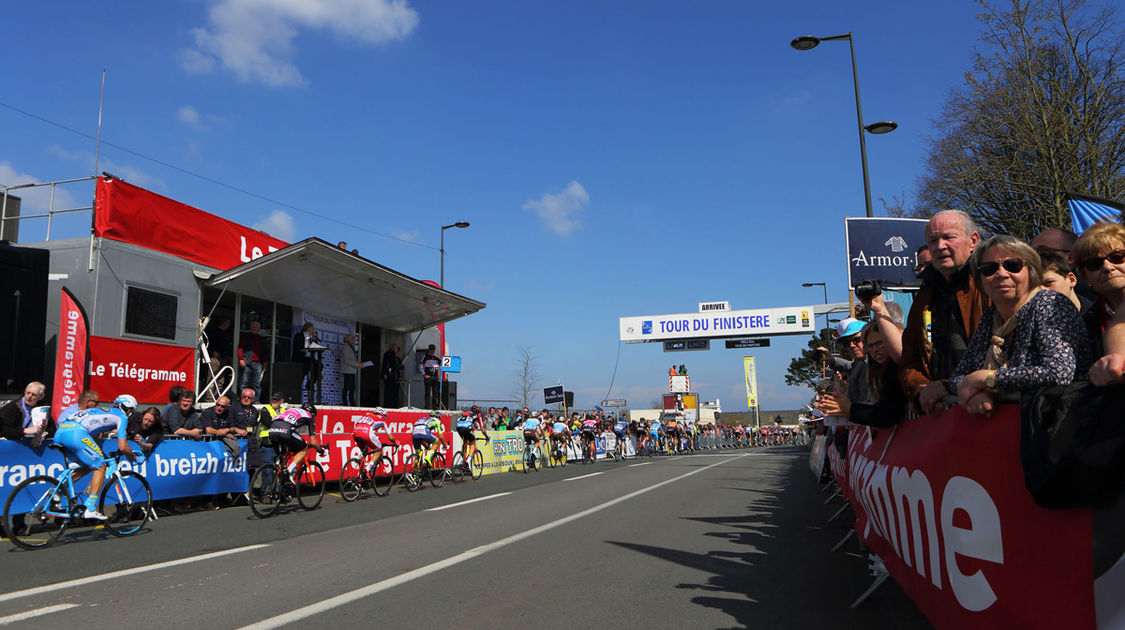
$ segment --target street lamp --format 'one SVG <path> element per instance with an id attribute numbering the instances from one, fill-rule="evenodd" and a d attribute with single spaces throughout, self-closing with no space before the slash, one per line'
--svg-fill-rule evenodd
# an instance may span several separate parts
<path id="1" fill-rule="evenodd" d="M 441 227 L 440 252 L 441 263 L 440 270 L 440 280 L 439 287 L 444 289 L 444 257 L 445 253 L 444 248 L 444 231 L 453 228 L 466 228 L 471 225 L 465 221 L 460 221 L 453 224 L 444 226 Z"/>
<path id="2" fill-rule="evenodd" d="M 821 286 L 824 292 L 824 303 L 827 307 L 828 301 L 827 294 L 826 283 L 822 282 L 815 282 L 811 283 L 802 283 L 801 287 L 807 287 Z M 825 309 L 826 327 L 830 328 L 829 319 L 829 315 L 827 309 Z"/>
<path id="3" fill-rule="evenodd" d="M 850 32 L 846 34 L 820 38 L 809 36 L 799 37 L 791 41 L 791 47 L 799 51 L 805 51 L 813 49 L 823 41 L 830 41 L 847 40 L 850 46 L 857 113 L 858 128 L 867 218 L 873 216 L 865 142 L 865 132 L 875 134 L 883 134 L 891 132 L 897 128 L 897 123 L 889 121 L 882 121 L 865 126 L 863 122 L 860 99 L 857 68 L 852 35 Z"/>

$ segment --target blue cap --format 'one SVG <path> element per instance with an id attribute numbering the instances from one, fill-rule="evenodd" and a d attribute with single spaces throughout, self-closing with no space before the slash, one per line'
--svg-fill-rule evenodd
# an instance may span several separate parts
<path id="1" fill-rule="evenodd" d="M 837 334 L 840 339 L 850 337 L 861 332 L 867 323 L 853 318 L 846 318 L 837 324 Z"/>

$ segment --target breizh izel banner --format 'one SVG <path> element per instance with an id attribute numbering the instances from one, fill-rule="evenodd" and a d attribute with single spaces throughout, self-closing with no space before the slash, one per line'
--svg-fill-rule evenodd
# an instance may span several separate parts
<path id="1" fill-rule="evenodd" d="M 643 342 L 690 338 L 710 338 L 799 334 L 810 334 L 814 329 L 814 306 L 799 306 L 764 309 L 624 317 L 619 318 L 620 326 L 620 340 L 626 342 Z"/>

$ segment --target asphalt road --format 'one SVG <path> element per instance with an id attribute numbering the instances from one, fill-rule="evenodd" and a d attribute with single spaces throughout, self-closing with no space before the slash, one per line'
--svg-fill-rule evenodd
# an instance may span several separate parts
<path id="1" fill-rule="evenodd" d="M 870 582 L 856 551 L 829 553 L 845 529 L 826 520 L 837 508 L 826 504 L 807 468 L 807 449 L 794 447 L 719 452 L 490 476 L 455 486 L 363 499 L 349 505 L 328 494 L 321 508 L 311 512 L 294 509 L 260 521 L 244 507 L 163 518 L 133 538 L 117 539 L 98 529 L 70 533 L 50 549 L 28 552 L 0 542 L 0 623 L 20 627 L 133 627 L 264 628 L 302 622 L 333 629 L 373 625 L 395 628 L 453 624 L 456 628 L 567 628 L 591 624 L 651 628 L 797 628 L 926 628 L 929 624 L 891 581 L 856 611 L 847 606 Z"/>

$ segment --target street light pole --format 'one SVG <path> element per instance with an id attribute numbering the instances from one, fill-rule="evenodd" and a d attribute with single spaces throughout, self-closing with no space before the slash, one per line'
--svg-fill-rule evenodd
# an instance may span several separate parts
<path id="1" fill-rule="evenodd" d="M 800 51 L 810 50 L 818 45 L 822 41 L 830 41 L 847 40 L 850 48 L 857 115 L 859 140 L 865 199 L 866 217 L 873 217 L 873 213 L 869 180 L 865 140 L 865 133 L 881 134 L 888 133 L 897 128 L 897 123 L 889 121 L 883 121 L 865 126 L 863 120 L 859 90 L 857 65 L 852 34 L 850 32 L 846 34 L 820 38 L 809 36 L 798 37 L 790 43 L 793 48 Z"/>
<path id="2" fill-rule="evenodd" d="M 828 302 L 826 284 L 825 282 L 815 282 L 813 283 L 802 283 L 802 286 L 805 287 L 821 286 L 824 292 L 824 303 L 827 307 Z M 830 328 L 829 315 L 825 308 L 826 328 Z"/>
<path id="3" fill-rule="evenodd" d="M 470 224 L 464 221 L 460 221 L 453 224 L 444 226 L 441 227 L 440 250 L 440 268 L 439 287 L 444 289 L 444 258 L 445 254 L 444 247 L 444 231 L 451 228 L 467 228 Z"/>

